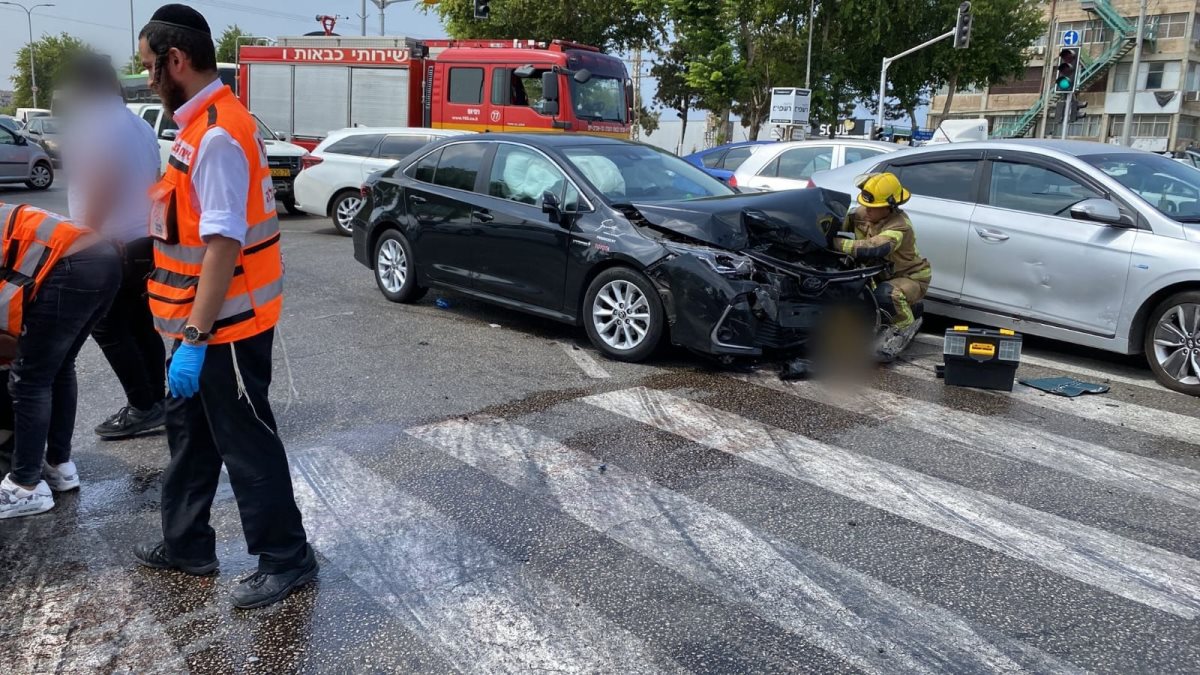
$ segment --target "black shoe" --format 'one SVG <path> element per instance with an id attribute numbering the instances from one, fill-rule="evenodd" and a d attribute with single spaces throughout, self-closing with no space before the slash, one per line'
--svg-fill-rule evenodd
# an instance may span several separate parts
<path id="1" fill-rule="evenodd" d="M 165 543 L 161 541 L 153 544 L 140 544 L 135 546 L 133 550 L 136 560 L 140 565 L 155 569 L 164 569 L 179 570 L 191 575 L 202 576 L 211 574 L 218 569 L 219 563 L 217 559 L 197 565 L 176 563 L 169 558 L 166 551 Z"/>
<path id="2" fill-rule="evenodd" d="M 268 606 L 284 599 L 294 591 L 308 583 L 317 575 L 318 567 L 315 556 L 310 553 L 306 563 L 297 568 L 276 574 L 256 572 L 242 580 L 232 592 L 234 606 L 241 609 L 252 609 Z"/>
<path id="3" fill-rule="evenodd" d="M 148 410 L 142 410 L 129 406 L 123 408 L 95 428 L 95 433 L 104 439 L 120 439 L 132 437 L 138 434 L 154 430 L 164 426 L 166 419 L 164 406 L 160 401 Z"/>

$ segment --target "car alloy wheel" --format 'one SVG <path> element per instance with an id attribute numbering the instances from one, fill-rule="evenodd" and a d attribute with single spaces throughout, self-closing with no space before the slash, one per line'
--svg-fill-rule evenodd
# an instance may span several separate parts
<path id="1" fill-rule="evenodd" d="M 622 351 L 635 349 L 646 339 L 651 327 L 651 317 L 649 303 L 640 289 L 631 282 L 618 279 L 608 283 L 599 290 L 592 305 L 592 317 L 595 330 L 598 336 L 611 348 Z"/>
<path id="2" fill-rule="evenodd" d="M 352 233 L 353 220 L 356 215 L 362 206 L 363 200 L 357 196 L 347 196 L 338 201 L 335 214 L 336 222 L 340 230 L 345 233 Z"/>
<path id="3" fill-rule="evenodd" d="M 39 189 L 48 187 L 51 183 L 52 179 L 51 169 L 44 164 L 38 163 L 33 169 L 30 178 L 31 183 Z"/>
<path id="4" fill-rule="evenodd" d="M 1184 303 L 1172 307 L 1162 314 L 1154 328 L 1153 341 L 1153 357 L 1161 370 L 1179 384 L 1193 386 L 1200 385 L 1200 304 Z"/>
<path id="5" fill-rule="evenodd" d="M 400 242 L 394 239 L 387 239 L 380 246 L 376 262 L 380 282 L 386 291 L 395 294 L 399 293 L 404 286 L 408 276 L 408 259 Z"/>

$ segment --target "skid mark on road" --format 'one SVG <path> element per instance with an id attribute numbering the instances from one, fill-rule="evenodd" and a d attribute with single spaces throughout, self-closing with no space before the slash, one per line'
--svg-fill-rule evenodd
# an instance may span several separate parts
<path id="1" fill-rule="evenodd" d="M 559 342 L 560 346 L 588 377 L 598 379 L 611 378 L 610 374 L 594 359 L 588 351 L 573 344 L 568 342 Z"/>

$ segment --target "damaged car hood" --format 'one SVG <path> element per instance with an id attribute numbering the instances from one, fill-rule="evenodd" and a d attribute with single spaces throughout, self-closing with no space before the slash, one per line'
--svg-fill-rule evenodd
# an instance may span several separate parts
<path id="1" fill-rule="evenodd" d="M 765 245 L 780 245 L 799 252 L 828 249 L 834 234 L 839 228 L 849 207 L 849 195 L 821 188 L 745 194 L 681 201 L 617 205 L 634 224 L 650 228 L 671 238 L 717 247 L 732 251 L 741 251 Z"/>

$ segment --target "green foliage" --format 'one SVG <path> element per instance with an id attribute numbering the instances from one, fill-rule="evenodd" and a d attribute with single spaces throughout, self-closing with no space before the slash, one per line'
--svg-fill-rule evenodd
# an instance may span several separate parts
<path id="1" fill-rule="evenodd" d="M 52 94 L 61 78 L 63 71 L 73 60 L 76 55 L 86 50 L 87 46 L 84 42 L 66 33 L 55 36 L 47 35 L 34 42 L 34 58 L 36 70 L 36 81 L 38 88 L 38 103 L 40 107 L 49 108 L 52 100 Z M 26 44 L 17 53 L 14 65 L 15 74 L 10 78 L 14 85 L 14 108 L 33 106 L 33 99 L 30 72 L 30 45 Z"/>
<path id="2" fill-rule="evenodd" d="M 216 48 L 218 62 L 233 63 L 237 62 L 237 57 L 238 39 L 248 35 L 235 24 L 226 28 L 217 41 Z"/>
<path id="3" fill-rule="evenodd" d="M 657 3 L 649 0 L 491 0 L 489 20 L 476 20 L 473 15 L 473 0 L 441 0 L 435 4 L 423 6 L 425 12 L 433 11 L 439 16 L 448 34 L 455 39 L 531 39 L 544 40 L 563 39 L 599 47 L 608 51 L 652 45 L 661 32 L 656 20 Z"/>
<path id="4" fill-rule="evenodd" d="M 143 72 L 145 69 L 138 54 L 133 54 L 130 59 L 122 70 L 120 74 L 129 75 L 137 75 Z"/>

